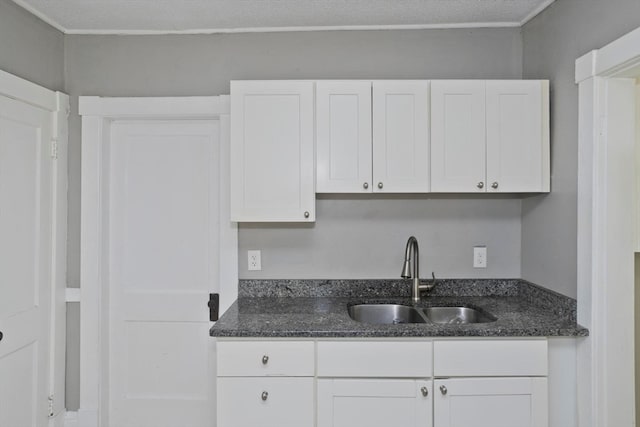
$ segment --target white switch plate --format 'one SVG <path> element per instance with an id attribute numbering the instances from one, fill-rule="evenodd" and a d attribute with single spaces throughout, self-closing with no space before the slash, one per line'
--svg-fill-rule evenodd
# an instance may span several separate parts
<path id="1" fill-rule="evenodd" d="M 474 257 L 473 260 L 473 268 L 487 268 L 487 250 L 486 246 L 477 246 L 473 248 Z"/>
<path id="2" fill-rule="evenodd" d="M 248 250 L 248 270 L 251 271 L 256 271 L 261 270 L 261 251 L 259 250 Z"/>

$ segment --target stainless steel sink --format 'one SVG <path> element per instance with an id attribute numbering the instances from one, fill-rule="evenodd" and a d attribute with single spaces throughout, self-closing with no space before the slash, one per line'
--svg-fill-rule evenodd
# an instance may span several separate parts
<path id="1" fill-rule="evenodd" d="M 361 304 L 348 307 L 350 317 L 359 322 L 375 324 L 394 324 L 417 323 L 426 323 L 426 320 L 420 312 L 412 307 L 395 304 Z"/>
<path id="2" fill-rule="evenodd" d="M 498 320 L 493 315 L 470 307 L 459 306 L 449 307 L 433 307 L 417 309 L 413 307 L 396 304 L 359 304 L 348 307 L 348 313 L 353 320 L 360 322 L 374 324 L 395 324 L 418 323 L 425 323 L 448 324 L 452 325 L 486 323 Z"/>
<path id="3" fill-rule="evenodd" d="M 491 315 L 477 310 L 473 308 L 465 307 L 429 307 L 421 310 L 424 312 L 431 322 L 441 324 L 459 324 L 482 323 L 494 322 L 497 319 Z"/>

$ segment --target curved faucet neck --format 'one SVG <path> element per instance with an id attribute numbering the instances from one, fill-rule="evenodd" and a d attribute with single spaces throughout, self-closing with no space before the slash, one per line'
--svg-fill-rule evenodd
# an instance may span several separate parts
<path id="1" fill-rule="evenodd" d="M 410 236 L 407 242 L 405 252 L 405 263 L 409 263 L 413 261 L 411 277 L 405 277 L 408 278 L 419 279 L 419 248 L 417 239 L 413 236 Z"/>

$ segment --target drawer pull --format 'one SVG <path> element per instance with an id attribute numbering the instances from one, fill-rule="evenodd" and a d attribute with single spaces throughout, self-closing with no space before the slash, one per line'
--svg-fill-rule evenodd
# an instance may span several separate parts
<path id="1" fill-rule="evenodd" d="M 440 386 L 440 390 L 442 394 L 442 395 L 446 395 L 448 390 L 447 390 L 446 386 L 442 385 Z"/>
<path id="2" fill-rule="evenodd" d="M 428 391 L 427 387 L 422 387 L 421 390 L 422 395 L 425 397 L 429 396 L 428 395 Z"/>
<path id="3" fill-rule="evenodd" d="M 262 364 L 265 365 L 268 363 L 269 357 L 266 355 L 265 354 L 262 358 Z"/>
<path id="4" fill-rule="evenodd" d="M 268 398 L 268 393 L 267 391 L 263 391 L 261 395 L 261 399 L 264 401 L 266 401 Z"/>

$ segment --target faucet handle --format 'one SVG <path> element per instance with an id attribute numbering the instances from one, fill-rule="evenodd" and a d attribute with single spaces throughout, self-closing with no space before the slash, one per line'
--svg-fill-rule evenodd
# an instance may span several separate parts
<path id="1" fill-rule="evenodd" d="M 437 280 L 433 271 L 432 274 L 432 281 L 426 280 L 423 281 L 425 282 L 420 284 L 420 290 L 426 291 L 430 291 L 436 286 L 437 282 Z"/>

